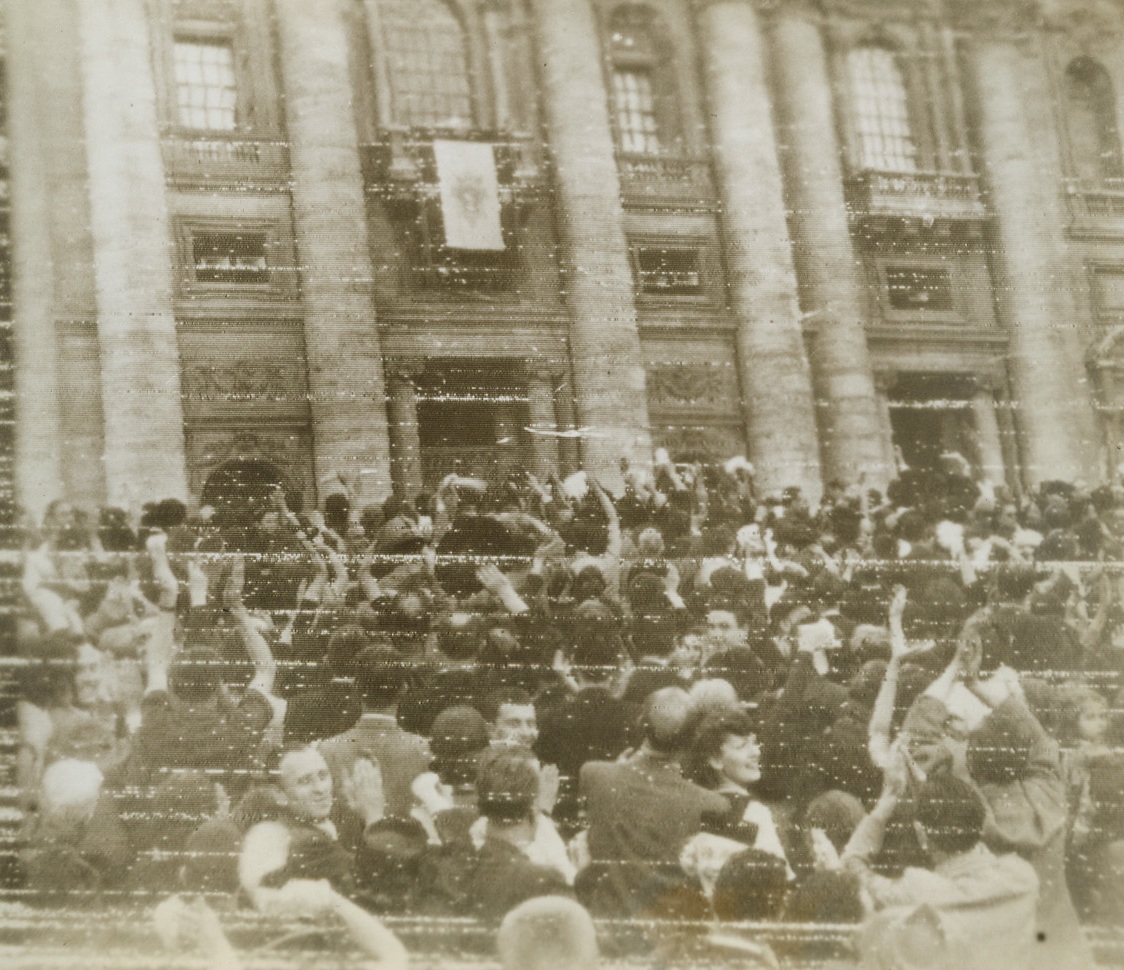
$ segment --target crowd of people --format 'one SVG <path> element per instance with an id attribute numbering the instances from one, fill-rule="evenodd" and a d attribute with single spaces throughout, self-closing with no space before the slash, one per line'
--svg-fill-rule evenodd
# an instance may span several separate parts
<path id="1" fill-rule="evenodd" d="M 118 508 L 86 513 L 58 500 L 24 530 L 18 778 L 25 818 L 20 854 L 28 899 L 68 906 L 150 892 L 219 951 L 211 907 L 241 906 L 284 916 L 336 914 L 379 967 L 404 962 L 378 918 L 386 914 L 474 918 L 496 926 L 537 899 L 557 925 L 584 926 L 573 909 L 600 919 L 656 920 L 658 945 L 724 947 L 766 967 L 778 956 L 858 957 L 871 967 L 1092 967 L 1084 926 L 1124 924 L 1124 683 L 1124 491 L 1051 481 L 1024 495 L 975 478 L 957 454 L 924 472 L 905 469 L 885 491 L 829 481 L 815 508 L 797 487 L 763 495 L 749 461 L 677 466 L 659 451 L 652 469 L 623 468 L 619 496 L 583 473 L 541 481 L 524 472 L 493 483 L 450 474 L 434 491 L 360 508 L 343 483 L 315 510 L 278 487 L 192 511 L 174 499 L 147 505 L 135 521 Z M 769 945 L 745 924 L 855 924 L 851 935 L 797 934 Z M 591 931 L 574 929 L 572 944 L 588 948 Z M 535 967 L 524 946 L 512 966 Z M 515 919 L 507 939 L 526 937 Z"/>

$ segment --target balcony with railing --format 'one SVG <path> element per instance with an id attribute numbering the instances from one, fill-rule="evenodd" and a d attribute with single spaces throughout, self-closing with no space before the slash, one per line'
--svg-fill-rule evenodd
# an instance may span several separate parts
<path id="1" fill-rule="evenodd" d="M 704 158 L 666 154 L 639 154 L 618 152 L 617 161 L 622 191 L 626 201 L 637 203 L 651 202 L 681 204 L 706 202 L 714 198 L 714 185 L 708 161 Z"/>
<path id="2" fill-rule="evenodd" d="M 866 169 L 847 180 L 848 203 L 854 217 L 861 220 L 883 218 L 915 219 L 927 224 L 938 222 L 974 222 L 983 220 L 987 213 L 979 194 L 978 177 L 973 174 L 927 171 L 894 172 Z"/>
<path id="3" fill-rule="evenodd" d="M 361 146 L 361 161 L 368 192 L 392 202 L 416 202 L 436 195 L 438 183 L 433 143 L 440 138 L 457 139 L 489 143 L 493 146 L 501 203 L 513 203 L 537 191 L 543 184 L 543 165 L 531 137 L 484 130 L 449 132 L 418 129 L 389 129 L 379 141 Z"/>
<path id="4" fill-rule="evenodd" d="M 1124 235 L 1124 179 L 1107 179 L 1094 182 L 1072 179 L 1067 181 L 1065 188 L 1073 231 L 1101 234 Z"/>
<path id="5" fill-rule="evenodd" d="M 229 137 L 207 133 L 194 134 L 176 134 L 163 138 L 162 145 L 165 167 L 169 180 L 178 184 L 213 184 L 227 182 L 238 185 L 257 182 L 280 183 L 287 179 L 289 172 L 286 142 L 256 138 Z"/>

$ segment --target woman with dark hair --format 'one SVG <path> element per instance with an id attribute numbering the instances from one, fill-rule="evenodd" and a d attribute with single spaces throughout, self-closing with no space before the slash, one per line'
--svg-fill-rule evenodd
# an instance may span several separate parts
<path id="1" fill-rule="evenodd" d="M 784 860 L 787 866 L 787 855 L 776 826 L 771 808 L 755 796 L 754 787 L 761 777 L 761 748 L 757 739 L 757 726 L 749 715 L 739 710 L 707 714 L 698 725 L 683 764 L 685 776 L 699 785 L 724 795 L 731 801 L 735 817 L 757 830 L 753 847 Z M 793 878 L 792 869 L 788 867 L 788 877 Z"/>

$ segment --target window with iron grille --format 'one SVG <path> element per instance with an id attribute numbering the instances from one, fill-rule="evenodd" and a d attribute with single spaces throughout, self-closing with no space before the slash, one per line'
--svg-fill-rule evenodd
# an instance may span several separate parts
<path id="1" fill-rule="evenodd" d="M 192 233 L 192 256 L 195 281 L 200 283 L 263 284 L 270 281 L 266 252 L 266 237 L 264 233 L 248 233 L 206 231 Z"/>
<path id="2" fill-rule="evenodd" d="M 176 39 L 174 46 L 174 71 L 177 93 L 177 108 L 180 125 L 190 128 L 232 132 L 237 127 L 237 92 L 233 48 L 229 42 L 192 39 Z"/>
<path id="3" fill-rule="evenodd" d="M 875 170 L 904 172 L 916 170 L 918 152 L 912 129 L 908 92 L 897 53 L 881 46 L 863 46 L 850 51 L 847 60 L 853 100 L 853 109 L 862 167 Z"/>
<path id="4" fill-rule="evenodd" d="M 636 249 L 636 263 L 640 290 L 643 294 L 674 296 L 696 296 L 702 293 L 702 279 L 699 250 L 690 248 L 672 248 L 641 246 Z"/>
<path id="5" fill-rule="evenodd" d="M 885 275 L 889 305 L 896 310 L 950 311 L 954 309 L 952 295 L 951 277 L 948 269 L 941 267 L 923 267 L 910 265 L 886 266 Z"/>
<path id="6" fill-rule="evenodd" d="M 464 27 L 447 4 L 439 0 L 381 0 L 380 9 L 384 32 L 395 119 L 398 123 L 416 127 L 471 128 L 475 121 L 471 75 Z"/>

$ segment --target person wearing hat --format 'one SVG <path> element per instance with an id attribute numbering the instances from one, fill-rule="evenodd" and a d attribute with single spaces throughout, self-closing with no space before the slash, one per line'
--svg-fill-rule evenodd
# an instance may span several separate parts
<path id="1" fill-rule="evenodd" d="M 411 814 L 425 828 L 431 846 L 467 840 L 469 831 L 478 816 L 476 805 L 476 776 L 481 756 L 492 742 L 487 722 L 475 708 L 463 704 L 446 708 L 434 720 L 430 736 L 431 763 L 430 770 L 416 777 L 411 786 L 415 801 Z"/>

